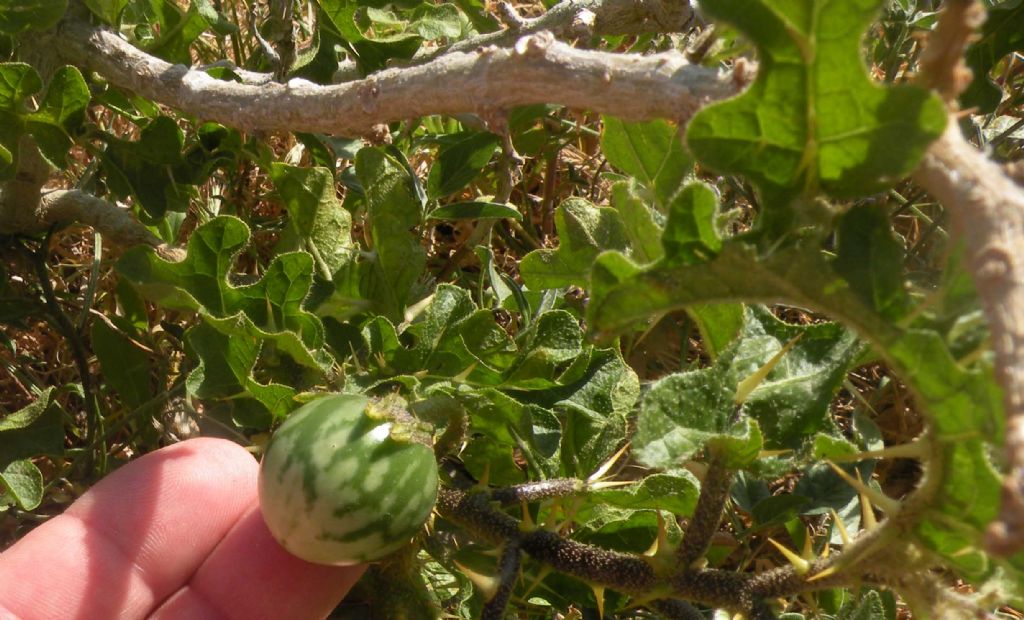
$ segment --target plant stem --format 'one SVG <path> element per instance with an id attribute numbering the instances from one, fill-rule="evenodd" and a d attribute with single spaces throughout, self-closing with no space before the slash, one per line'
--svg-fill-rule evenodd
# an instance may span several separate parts
<path id="1" fill-rule="evenodd" d="M 677 552 L 679 566 L 684 569 L 689 568 L 707 553 L 713 535 L 718 529 L 724 507 L 728 498 L 733 478 L 732 472 L 725 467 L 723 459 L 716 454 L 712 454 L 708 464 L 708 469 L 702 487 L 694 515 L 686 531 L 682 542 Z"/>
<path id="2" fill-rule="evenodd" d="M 106 472 L 106 442 L 103 431 L 103 421 L 99 411 L 85 347 L 78 331 L 60 306 L 50 280 L 46 262 L 47 249 L 52 232 L 52 228 L 36 252 L 31 252 L 24 248 L 36 272 L 48 312 L 54 325 L 67 341 L 72 353 L 79 376 L 83 393 L 83 404 L 86 415 L 86 442 L 91 448 L 88 466 L 92 468 L 94 464 L 92 460 L 97 450 L 96 442 L 100 443 L 99 450 L 99 471 Z"/>

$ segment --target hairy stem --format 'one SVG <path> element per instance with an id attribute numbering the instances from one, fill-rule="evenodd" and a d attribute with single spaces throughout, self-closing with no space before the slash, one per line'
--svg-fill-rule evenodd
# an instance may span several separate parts
<path id="1" fill-rule="evenodd" d="M 710 545 L 712 537 L 718 529 L 729 494 L 734 474 L 724 465 L 724 459 L 713 453 L 708 464 L 708 469 L 702 484 L 699 499 L 693 516 L 687 528 L 677 553 L 679 566 L 685 569 L 690 567 L 704 556 Z"/>
<path id="2" fill-rule="evenodd" d="M 505 611 L 511 598 L 521 562 L 522 554 L 517 542 L 513 541 L 505 545 L 499 560 L 497 577 L 498 583 L 497 589 L 484 606 L 481 615 L 481 620 L 502 620 L 505 616 Z"/>

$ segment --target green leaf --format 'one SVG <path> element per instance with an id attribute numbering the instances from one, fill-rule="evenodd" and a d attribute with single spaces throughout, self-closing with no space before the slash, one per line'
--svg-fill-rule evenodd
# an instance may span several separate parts
<path id="1" fill-rule="evenodd" d="M 401 59 L 409 59 L 415 54 L 423 40 L 420 36 L 407 34 L 378 38 L 367 37 L 356 23 L 356 14 L 363 3 L 356 0 L 320 0 L 321 14 L 327 17 L 327 25 L 331 26 L 344 41 L 350 51 L 354 56 L 361 73 L 365 75 L 386 67 L 388 61 L 394 58 Z"/>
<path id="2" fill-rule="evenodd" d="M 753 248 L 739 241 L 731 241 L 724 244 L 719 256 L 707 263 L 670 267 L 658 265 L 641 272 L 621 271 L 621 276 L 609 277 L 606 271 L 601 276 L 610 278 L 607 283 L 593 290 L 588 308 L 588 325 L 601 337 L 608 337 L 639 321 L 693 305 L 740 300 L 773 302 L 783 297 L 789 303 L 814 307 L 816 299 L 831 286 L 829 298 L 843 297 L 843 305 L 852 302 L 851 308 L 859 307 L 859 303 L 833 284 L 842 283 L 831 271 L 815 250 L 804 251 L 792 247 L 759 260 Z M 602 266 L 615 255 L 602 256 Z"/>
<path id="3" fill-rule="evenodd" d="M 768 497 L 758 502 L 751 510 L 754 526 L 758 528 L 781 524 L 798 516 L 805 505 L 809 502 L 809 498 L 795 494 L 783 494 Z"/>
<path id="4" fill-rule="evenodd" d="M 484 132 L 464 132 L 457 134 L 452 134 L 446 137 L 452 140 L 440 149 L 428 176 L 426 186 L 428 198 L 435 200 L 454 193 L 462 189 L 475 179 L 488 164 L 499 141 L 496 135 Z"/>
<path id="5" fill-rule="evenodd" d="M 628 247 L 628 237 L 616 210 L 605 207 L 596 207 L 582 198 L 569 198 L 555 210 L 555 223 L 560 245 L 554 250 L 543 249 L 530 252 L 520 261 L 520 273 L 523 280 L 531 289 L 558 288 L 571 285 L 587 286 L 590 269 L 597 256 L 603 251 L 615 249 L 625 251 Z"/>
<path id="6" fill-rule="evenodd" d="M 334 177 L 328 169 L 320 167 L 306 168 L 275 162 L 270 166 L 270 175 L 278 194 L 284 202 L 289 213 L 288 227 L 277 244 L 280 251 L 309 249 L 321 277 L 331 277 L 342 267 L 352 262 L 355 252 L 350 235 L 351 223 L 351 214 L 343 208 L 336 194 Z"/>
<path id="7" fill-rule="evenodd" d="M 577 358 L 583 353 L 583 334 L 576 319 L 568 312 L 557 310 L 544 313 L 525 330 L 518 335 L 520 350 L 519 357 L 507 375 L 507 384 L 520 389 L 543 389 L 551 387 L 560 366 Z"/>
<path id="8" fill-rule="evenodd" d="M 403 335 L 416 339 L 413 348 L 392 358 L 398 372 L 412 373 L 425 371 L 441 378 L 453 377 L 469 371 L 464 380 L 476 383 L 495 385 L 503 382 L 502 373 L 516 360 L 516 348 L 510 337 L 496 322 L 491 312 L 478 309 L 471 299 L 469 291 L 443 283 L 437 289 L 430 303 L 418 320 L 409 327 Z"/>
<path id="9" fill-rule="evenodd" d="M 72 144 L 72 135 L 82 126 L 91 95 L 82 75 L 76 67 L 65 66 L 55 72 L 37 112 L 26 115 L 26 130 L 32 133 L 41 154 L 53 165 L 59 168 L 65 168 L 67 154 Z"/>
<path id="10" fill-rule="evenodd" d="M 15 461 L 44 454 L 59 455 L 63 453 L 64 434 L 62 413 L 54 398 L 55 389 L 51 386 L 32 403 L 0 420 L 0 469 Z"/>
<path id="11" fill-rule="evenodd" d="M 826 429 L 830 423 L 829 405 L 850 367 L 864 348 L 855 335 L 838 324 L 790 325 L 778 320 L 768 310 L 755 306 L 747 307 L 745 326 L 739 340 L 729 354 L 719 357 L 730 365 L 733 379 L 737 384 L 755 372 L 788 344 L 799 338 L 764 379 L 744 400 L 742 411 L 758 422 L 764 435 L 766 449 L 797 449 L 815 433 Z"/>
<path id="12" fill-rule="evenodd" d="M 31 30 L 47 30 L 53 27 L 63 16 L 67 8 L 67 0 L 1 0 L 0 5 L 0 33 L 15 35 Z"/>
<path id="13" fill-rule="evenodd" d="M 608 116 L 602 117 L 604 129 L 601 140 L 603 150 L 610 163 L 627 174 L 635 178 L 649 190 L 655 204 L 665 210 L 681 185 L 683 180 L 691 171 L 693 163 L 680 138 L 676 127 L 663 120 L 639 123 L 630 123 Z"/>
<path id="14" fill-rule="evenodd" d="M 523 216 L 517 209 L 507 204 L 479 201 L 468 201 L 452 203 L 433 210 L 429 215 L 430 219 L 454 220 L 499 219 L 512 219 L 522 222 Z"/>
<path id="15" fill-rule="evenodd" d="M 363 34 L 355 23 L 355 13 L 359 6 L 358 2 L 353 0 L 319 0 L 320 11 L 322 16 L 326 16 L 331 24 L 346 41 L 353 42 L 364 40 Z"/>
<path id="16" fill-rule="evenodd" d="M 161 258 L 150 248 L 137 246 L 128 250 L 117 264 L 118 271 L 136 286 L 143 295 L 166 308 L 199 312 L 214 318 L 229 318 L 241 313 L 263 332 L 293 331 L 309 349 L 316 350 L 323 345 L 323 327 L 316 317 L 301 308 L 312 282 L 313 261 L 309 254 L 297 252 L 279 255 L 273 259 L 260 280 L 247 286 L 232 286 L 228 281 L 228 275 L 235 258 L 249 239 L 249 228 L 237 218 L 221 216 L 199 227 L 189 239 L 186 257 L 180 262 L 170 262 Z"/>
<path id="17" fill-rule="evenodd" d="M 355 163 L 356 173 L 365 190 L 374 257 L 365 267 L 372 273 L 360 281 L 360 289 L 363 298 L 374 300 L 378 312 L 393 319 L 401 318 L 406 305 L 415 300 L 416 293 L 414 286 L 423 272 L 426 262 L 426 253 L 414 231 L 420 224 L 423 216 L 413 180 L 404 166 L 381 149 L 367 147 L 358 151 Z"/>
<path id="18" fill-rule="evenodd" d="M 91 345 L 101 365 L 103 379 L 119 394 L 125 405 L 134 409 L 140 407 L 152 398 L 153 394 L 150 384 L 152 373 L 152 366 L 148 355 L 131 342 L 128 338 L 109 326 L 103 321 L 94 321 L 91 330 Z"/>
<path id="19" fill-rule="evenodd" d="M 149 0 L 149 7 L 154 13 L 155 21 L 160 27 L 160 36 L 145 47 L 146 51 L 169 62 L 188 66 L 192 63 L 191 46 L 209 26 L 195 3 L 191 3 L 187 11 L 183 10 L 170 0 Z"/>
<path id="20" fill-rule="evenodd" d="M 437 5 L 423 4 L 417 11 L 419 17 L 409 27 L 425 40 L 430 41 L 441 39 L 457 39 L 462 35 L 464 19 L 456 5 L 448 3 Z"/>
<path id="21" fill-rule="evenodd" d="M 867 306 L 873 308 L 876 313 L 889 319 L 896 320 L 904 316 L 910 307 L 910 298 L 904 286 L 903 275 L 904 248 L 899 238 L 893 233 L 885 207 L 859 206 L 851 209 L 840 218 L 837 233 L 837 255 L 832 264 L 833 269 L 849 283 L 852 290 Z"/>
<path id="22" fill-rule="evenodd" d="M 112 26 L 118 26 L 120 22 L 120 16 L 124 9 L 128 4 L 128 0 L 84 0 L 85 5 L 98 17 L 104 22 Z"/>
<path id="23" fill-rule="evenodd" d="M 210 26 L 215 33 L 221 36 L 227 36 L 238 33 L 239 29 L 238 25 L 234 23 L 224 14 L 218 11 L 211 0 L 196 0 L 195 4 L 199 13 L 202 17 Z M 120 3 L 123 0 L 113 0 Z M 295 67 L 299 65 L 298 59 Z"/>
<path id="24" fill-rule="evenodd" d="M 816 463 L 804 469 L 792 493 L 808 498 L 809 502 L 800 508 L 803 515 L 816 515 L 827 514 L 834 509 L 852 536 L 859 530 L 861 513 L 859 496 L 856 490 L 825 463 Z M 856 466 L 846 465 L 841 466 L 848 474 L 855 477 L 858 471 L 865 480 L 870 480 L 874 465 L 872 461 L 863 461 Z M 838 531 L 833 531 L 833 539 L 838 543 L 842 542 Z"/>
<path id="25" fill-rule="evenodd" d="M 669 376 L 653 384 L 642 400 L 633 442 L 633 456 L 644 465 L 660 468 L 678 468 L 708 444 L 725 453 L 729 466 L 739 468 L 755 459 L 761 448 L 761 435 L 756 423 L 745 417 L 734 421 L 735 403 L 735 385 L 731 383 L 724 367 L 714 367 Z"/>
<path id="26" fill-rule="evenodd" d="M 988 8 L 986 20 L 981 29 L 980 35 L 967 50 L 965 60 L 973 75 L 974 79 L 961 96 L 960 101 L 964 109 L 976 107 L 979 113 L 986 114 L 994 111 L 1003 97 L 1003 91 L 990 80 L 990 72 L 1000 60 L 1010 53 L 1024 51 L 1024 2 L 1010 1 Z"/>
<path id="27" fill-rule="evenodd" d="M 666 511 L 677 516 L 689 516 L 693 514 L 699 493 L 699 484 L 695 477 L 684 469 L 678 473 L 670 474 L 653 474 L 642 479 L 639 483 L 625 487 L 605 489 L 590 492 L 589 496 L 591 500 L 613 506 L 634 509 L 652 509 Z"/>
<path id="28" fill-rule="evenodd" d="M 865 69 L 861 49 L 862 35 L 874 18 L 881 0 L 784 2 L 780 0 L 719 0 L 702 7 L 710 16 L 733 24 L 753 41 L 759 51 L 759 68 L 756 79 L 746 92 L 734 99 L 704 107 L 690 122 L 687 129 L 688 146 L 701 163 L 721 173 L 746 175 L 772 200 L 808 196 L 823 192 L 836 198 L 875 193 L 911 171 L 929 143 L 940 135 L 947 119 L 942 101 L 925 90 L 912 85 L 880 86 L 872 82 Z"/>
<path id="29" fill-rule="evenodd" d="M 16 168 L 21 135 L 31 133 L 41 154 L 54 166 L 63 168 L 72 142 L 71 134 L 75 133 L 83 123 L 85 111 L 90 99 L 90 93 L 79 71 L 72 67 L 63 67 L 55 71 L 47 91 L 35 112 L 29 112 L 26 99 L 39 91 L 42 85 L 39 76 L 33 68 L 20 63 L 2 63 L 0 67 L 0 178 L 10 176 Z"/>
<path id="30" fill-rule="evenodd" d="M 30 460 L 17 460 L 8 464 L 0 472 L 0 489 L 11 496 L 22 510 L 31 511 L 38 507 L 41 502 L 43 494 L 43 476 L 39 469 Z"/>
<path id="31" fill-rule="evenodd" d="M 877 592 L 872 590 L 868 590 L 862 595 L 858 601 L 849 603 L 843 606 L 838 615 L 838 620 L 887 620 L 886 610 L 881 598 Z"/>
<path id="32" fill-rule="evenodd" d="M 72 66 L 64 66 L 57 70 L 51 79 L 45 96 L 41 102 L 37 113 L 32 115 L 33 120 L 50 123 L 59 126 L 68 133 L 72 132 L 84 122 L 85 112 L 90 100 L 90 93 L 83 77 L 79 70 Z"/>
<path id="33" fill-rule="evenodd" d="M 282 419 L 293 407 L 293 399 L 297 391 L 288 386 L 274 383 L 262 384 L 255 379 L 252 372 L 261 351 L 263 342 L 257 339 L 229 337 L 206 323 L 202 323 L 188 330 L 186 337 L 189 345 L 199 358 L 199 366 L 189 374 L 186 382 L 189 393 L 199 398 L 227 400 L 235 408 L 234 419 L 239 425 L 262 429 L 268 428 L 273 418 Z"/>
<path id="34" fill-rule="evenodd" d="M 715 304 L 692 305 L 687 308 L 687 312 L 698 328 L 704 345 L 713 359 L 719 356 L 740 332 L 743 327 L 745 314 L 742 304 L 727 303 Z"/>
<path id="35" fill-rule="evenodd" d="M 964 370 L 953 358 L 941 337 L 934 331 L 909 329 L 898 339 L 887 346 L 887 352 L 899 366 L 901 375 L 908 378 L 917 394 L 922 398 L 938 435 L 937 439 L 955 442 L 966 437 L 984 437 L 995 443 L 1001 443 L 1004 427 L 1000 392 L 990 369 Z"/>
<path id="36" fill-rule="evenodd" d="M 671 202 L 668 208 L 668 217 L 661 240 L 667 265 L 691 264 L 705 261 L 713 257 L 721 250 L 722 242 L 714 224 L 718 206 L 718 198 L 714 189 L 703 183 L 692 183 L 685 186 Z"/>
<path id="37" fill-rule="evenodd" d="M 184 145 L 184 135 L 173 119 L 162 115 L 143 128 L 138 141 L 129 141 L 107 136 L 108 147 L 102 157 L 102 165 L 111 188 L 118 196 L 134 196 L 153 222 L 161 220 L 168 211 L 185 211 L 188 205 L 188 188 L 180 183 L 186 180 L 175 174 L 174 170 L 185 165 L 182 153 Z"/>
<path id="38" fill-rule="evenodd" d="M 0 63 L 0 110 L 17 114 L 23 112 L 25 100 L 42 88 L 42 82 L 40 76 L 30 65 L 23 63 Z"/>
<path id="39" fill-rule="evenodd" d="M 469 414 L 470 424 L 474 437 L 468 446 L 472 449 L 468 455 L 464 452 L 461 457 L 474 475 L 480 477 L 487 469 L 498 478 L 491 481 L 496 484 L 512 484 L 523 481 L 523 473 L 512 462 L 513 449 L 520 449 L 531 465 L 539 468 L 533 474 L 545 477 L 559 473 L 553 461 L 558 445 L 557 433 L 553 438 L 549 427 L 557 428 L 557 422 L 552 420 L 546 425 L 538 424 L 551 414 L 536 406 L 524 404 L 494 388 L 475 389 L 468 386 L 461 386 L 454 390 L 448 390 L 449 394 L 461 404 Z M 488 459 L 495 459 L 490 465 Z"/>
<path id="40" fill-rule="evenodd" d="M 663 226 L 663 216 L 655 212 L 644 200 L 641 195 L 641 189 L 635 181 L 617 182 L 612 186 L 611 204 L 619 213 L 625 233 L 628 237 L 633 259 L 642 264 L 651 263 L 661 258 L 664 254 L 663 246 L 660 242 Z"/>

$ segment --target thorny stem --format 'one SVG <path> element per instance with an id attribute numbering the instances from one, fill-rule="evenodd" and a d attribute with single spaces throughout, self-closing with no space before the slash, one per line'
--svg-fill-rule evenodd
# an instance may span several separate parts
<path id="1" fill-rule="evenodd" d="M 652 602 L 649 606 L 652 610 L 658 613 L 667 620 L 704 620 L 703 614 L 691 605 L 683 601 L 676 599 L 665 599 Z"/>
<path id="2" fill-rule="evenodd" d="M 519 571 L 522 557 L 521 549 L 516 541 L 510 541 L 502 551 L 498 565 L 498 588 L 484 606 L 481 615 L 481 620 L 502 620 L 505 616 L 505 611 L 510 600 Z"/>
<path id="3" fill-rule="evenodd" d="M 734 475 L 724 464 L 724 458 L 714 453 L 709 460 L 708 469 L 702 484 L 697 506 L 677 552 L 679 566 L 683 568 L 690 567 L 704 556 L 710 546 L 712 537 L 718 529 Z"/>
<path id="4" fill-rule="evenodd" d="M 524 501 L 531 502 L 549 498 L 562 497 L 578 494 L 586 488 L 585 483 L 579 479 L 571 478 L 561 478 L 527 483 L 496 489 L 490 492 L 490 499 L 503 505 L 511 505 L 518 504 Z"/>
<path id="5" fill-rule="evenodd" d="M 443 487 L 439 491 L 437 509 L 443 517 L 462 526 L 475 536 L 494 545 L 516 544 L 534 559 L 593 585 L 603 585 L 625 593 L 639 596 L 654 595 L 660 600 L 670 597 L 744 613 L 751 618 L 773 618 L 765 600 L 848 584 L 858 579 L 866 583 L 875 583 L 872 579 L 849 570 L 856 564 L 886 565 L 898 558 L 902 547 L 882 544 L 891 538 L 884 535 L 892 529 L 884 525 L 864 534 L 842 552 L 812 561 L 807 572 L 799 572 L 790 565 L 755 574 L 744 574 L 718 569 L 685 569 L 662 574 L 648 558 L 609 550 L 567 539 L 551 531 L 540 529 L 525 529 L 518 520 L 492 507 L 489 495 L 484 493 L 467 493 Z M 826 577 L 814 579 L 827 570 Z"/>

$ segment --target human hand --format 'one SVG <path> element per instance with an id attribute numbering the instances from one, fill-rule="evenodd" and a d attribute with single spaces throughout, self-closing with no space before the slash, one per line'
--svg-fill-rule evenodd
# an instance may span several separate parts
<path id="1" fill-rule="evenodd" d="M 208 618 L 279 618 L 300 619 L 325 618 L 361 575 L 363 567 L 336 568 L 309 564 L 290 555 L 270 536 L 258 508 L 256 461 L 243 448 L 222 439 L 193 439 L 153 452 L 109 475 L 72 504 L 65 513 L 36 528 L 0 556 L 0 619 L 32 620 L 138 618 L 202 620 Z"/>

